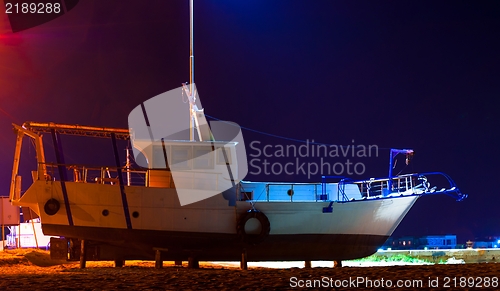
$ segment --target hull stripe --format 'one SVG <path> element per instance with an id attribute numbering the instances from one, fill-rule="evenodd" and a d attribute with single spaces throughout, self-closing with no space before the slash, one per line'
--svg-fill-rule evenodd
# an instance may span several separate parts
<path id="1" fill-rule="evenodd" d="M 51 129 L 51 133 L 55 151 L 56 160 L 58 164 L 58 171 L 60 176 L 61 188 L 62 192 L 66 211 L 69 225 L 73 227 L 73 220 L 67 191 L 65 181 L 67 181 L 67 175 L 65 164 L 63 151 L 62 148 L 59 137 L 55 129 Z"/>
<path id="2" fill-rule="evenodd" d="M 117 171 L 121 196 L 123 208 L 124 213 L 127 227 L 127 229 L 132 229 L 132 228 L 129 209 L 125 189 L 123 182 L 122 169 L 120 164 L 118 151 L 116 143 L 116 137 L 115 133 L 111 133 L 111 136 L 115 158 L 117 169 Z"/>

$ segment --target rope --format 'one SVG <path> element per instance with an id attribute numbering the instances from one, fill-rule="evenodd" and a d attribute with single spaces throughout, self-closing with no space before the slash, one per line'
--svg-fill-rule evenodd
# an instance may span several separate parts
<path id="1" fill-rule="evenodd" d="M 313 144 L 314 145 L 336 146 L 343 148 L 348 148 L 348 150 L 351 146 L 350 144 L 349 146 L 330 144 L 326 143 L 314 142 L 315 141 L 310 142 L 309 140 L 302 140 L 278 135 L 257 130 L 242 126 L 236 125 L 233 123 L 225 121 L 209 115 L 205 114 L 205 116 L 211 119 L 222 122 L 234 126 L 238 126 L 242 129 L 267 136 L 285 140 L 301 143 Z M 387 150 L 391 150 L 391 148 L 380 148 L 380 147 L 377 149 Z"/>

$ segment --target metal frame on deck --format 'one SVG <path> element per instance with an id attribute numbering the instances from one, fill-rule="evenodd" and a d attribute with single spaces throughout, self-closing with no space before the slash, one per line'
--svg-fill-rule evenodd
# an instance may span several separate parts
<path id="1" fill-rule="evenodd" d="M 42 133 L 50 133 L 54 143 L 56 157 L 59 165 L 65 164 L 59 139 L 59 134 L 82 136 L 108 138 L 112 139 L 113 135 L 116 143 L 116 139 L 125 140 L 130 140 L 130 133 L 128 129 L 77 125 L 53 123 L 52 122 L 46 123 L 28 121 L 21 126 L 13 124 L 14 131 L 17 135 L 13 166 L 11 180 L 11 184 L 9 196 L 10 200 L 13 201 L 20 199 L 20 186 L 21 188 L 20 176 L 18 176 L 20 159 L 22 144 L 25 135 L 33 139 L 35 145 L 38 165 L 37 180 L 45 180 L 49 177 L 47 173 L 45 154 L 42 138 Z M 66 181 L 65 172 L 60 170 L 61 177 L 61 181 Z"/>
<path id="2" fill-rule="evenodd" d="M 22 128 L 36 133 L 51 133 L 52 129 L 61 134 L 69 135 L 86 136 L 107 138 L 111 138 L 111 134 L 115 134 L 116 139 L 126 140 L 130 140 L 130 134 L 129 129 L 101 127 L 78 125 L 65 124 L 51 123 L 53 122 L 47 123 L 34 122 L 30 121 L 23 124 Z M 16 127 L 20 126 L 14 125 Z"/>

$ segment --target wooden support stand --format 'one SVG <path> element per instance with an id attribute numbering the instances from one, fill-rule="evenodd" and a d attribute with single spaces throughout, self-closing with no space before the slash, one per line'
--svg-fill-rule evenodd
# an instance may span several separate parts
<path id="1" fill-rule="evenodd" d="M 342 267 L 342 261 L 338 260 L 334 261 L 333 262 L 333 267 L 335 268 L 340 267 L 338 268 Z"/>
<path id="2" fill-rule="evenodd" d="M 153 248 L 153 249 L 155 252 L 155 268 L 159 269 L 162 268 L 163 268 L 163 258 L 162 253 L 168 251 L 168 249 L 164 248 Z"/>
<path id="3" fill-rule="evenodd" d="M 155 268 L 159 269 L 163 267 L 163 262 L 161 254 L 161 251 L 160 250 L 156 250 L 155 253 Z"/>
<path id="4" fill-rule="evenodd" d="M 248 268 L 247 261 L 248 263 L 247 257 L 247 253 L 246 249 L 243 249 L 242 251 L 240 264 L 240 268 L 243 270 L 247 270 Z"/>
<path id="5" fill-rule="evenodd" d="M 194 256 L 190 256 L 188 259 L 188 268 L 195 268 L 195 269 L 199 268 L 199 262 Z"/>
<path id="6" fill-rule="evenodd" d="M 305 261 L 304 264 L 304 268 L 311 268 L 312 264 L 311 266 L 311 261 Z"/>
<path id="7" fill-rule="evenodd" d="M 80 268 L 83 269 L 86 267 L 86 261 L 87 249 L 86 244 L 87 244 L 86 240 L 81 240 L 81 244 L 80 261 Z"/>
<path id="8" fill-rule="evenodd" d="M 124 266 L 125 262 L 123 259 L 117 259 L 114 261 L 115 265 L 116 268 L 120 268 Z"/>

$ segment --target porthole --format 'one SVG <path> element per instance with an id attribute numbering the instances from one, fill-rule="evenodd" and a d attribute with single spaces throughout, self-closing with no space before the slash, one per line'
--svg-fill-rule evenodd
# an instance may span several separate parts
<path id="1" fill-rule="evenodd" d="M 45 213 L 50 216 L 54 215 L 58 212 L 60 208 L 60 204 L 58 200 L 51 198 L 53 199 L 50 199 L 45 203 L 44 208 Z"/>

